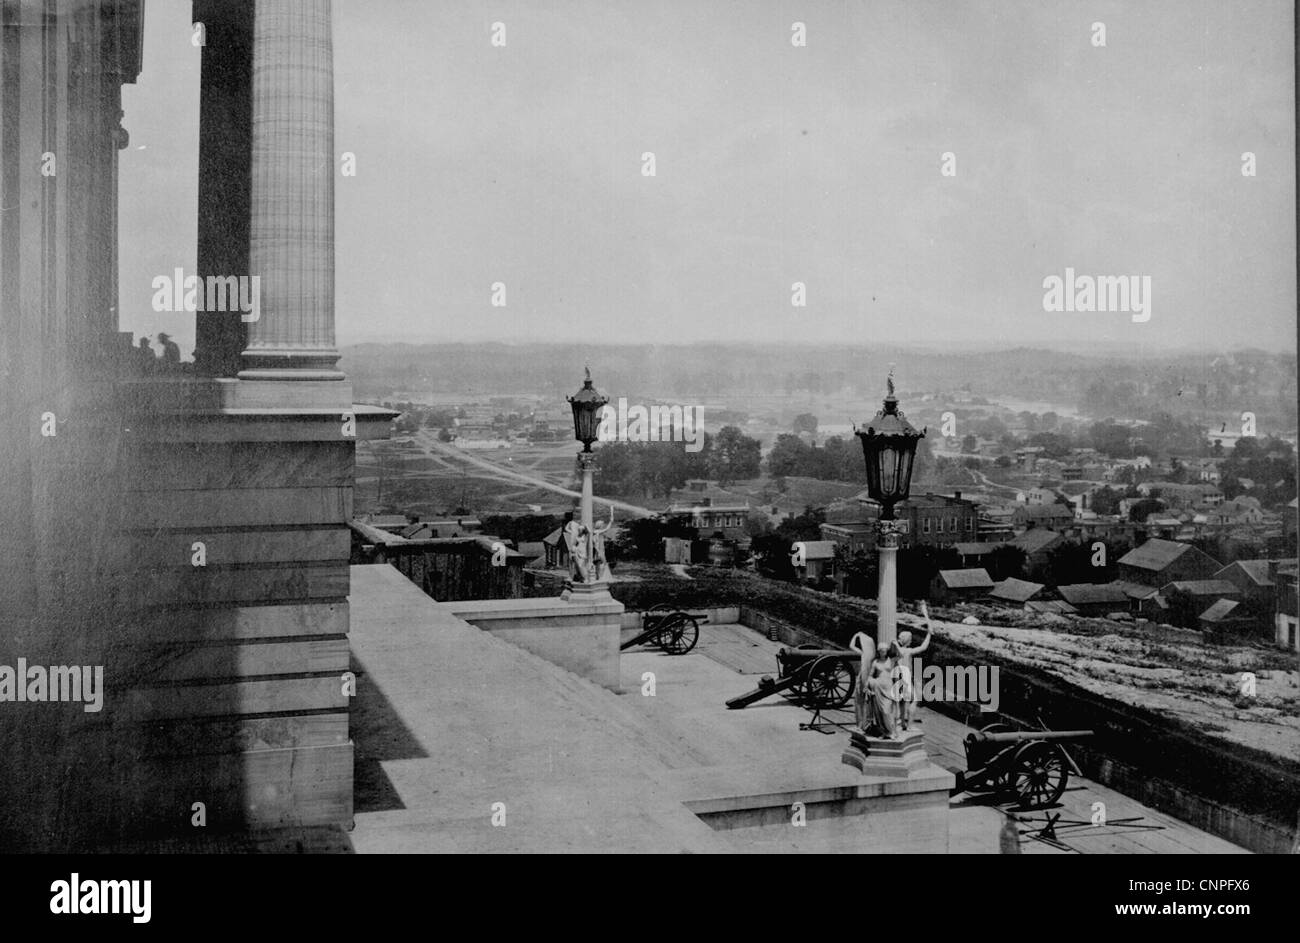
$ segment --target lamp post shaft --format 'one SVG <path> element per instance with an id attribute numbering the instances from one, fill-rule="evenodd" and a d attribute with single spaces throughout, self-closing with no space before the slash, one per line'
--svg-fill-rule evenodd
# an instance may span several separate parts
<path id="1" fill-rule="evenodd" d="M 894 533 L 884 532 L 878 545 L 879 559 L 877 605 L 878 609 L 877 642 L 878 649 L 884 650 L 897 638 L 897 570 L 898 538 Z"/>
<path id="2" fill-rule="evenodd" d="M 582 524 L 588 534 L 592 531 L 594 519 L 593 504 L 593 453 L 585 452 L 579 454 L 582 474 L 580 514 Z"/>

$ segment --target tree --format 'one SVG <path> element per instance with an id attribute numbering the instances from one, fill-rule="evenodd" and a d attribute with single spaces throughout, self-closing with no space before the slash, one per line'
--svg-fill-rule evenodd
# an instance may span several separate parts
<path id="1" fill-rule="evenodd" d="M 623 557 L 663 562 L 663 540 L 669 536 L 693 540 L 698 538 L 698 530 L 679 518 L 647 517 L 633 520 L 624 526 L 619 537 L 614 541 Z"/>
<path id="2" fill-rule="evenodd" d="M 815 509 L 807 505 L 800 515 L 788 517 L 777 526 L 776 533 L 789 542 L 797 541 L 822 540 L 820 525 L 825 522 L 825 510 L 820 508 Z"/>
<path id="3" fill-rule="evenodd" d="M 1192 629 L 1198 628 L 1198 618 L 1202 608 L 1196 598 L 1186 590 L 1177 588 L 1164 595 L 1168 608 L 1170 620 L 1173 624 Z"/>
<path id="4" fill-rule="evenodd" d="M 1164 503 L 1158 499 L 1147 498 L 1134 502 L 1129 509 L 1129 521 L 1140 523 L 1145 521 L 1150 514 L 1157 513 L 1164 509 Z"/>
<path id="5" fill-rule="evenodd" d="M 1123 496 L 1123 492 L 1108 486 L 1105 486 L 1091 493 L 1090 499 L 1091 509 L 1099 515 L 1112 515 L 1118 513 L 1119 502 Z"/>
<path id="6" fill-rule="evenodd" d="M 1045 457 L 1059 459 L 1068 456 L 1072 448 L 1073 444 L 1069 438 L 1058 433 L 1040 432 L 1029 437 L 1028 441 L 1029 445 L 1043 448 Z"/>
<path id="7" fill-rule="evenodd" d="M 533 542 L 540 541 L 562 524 L 562 519 L 556 515 L 512 515 L 496 514 L 484 516 L 481 521 L 481 531 L 486 534 L 517 542 Z"/>
<path id="8" fill-rule="evenodd" d="M 795 434 L 779 434 L 768 456 L 767 462 L 769 474 L 775 477 L 796 476 L 804 474 L 804 470 L 807 463 L 810 447 Z"/>
<path id="9" fill-rule="evenodd" d="M 900 549 L 898 554 L 897 579 L 897 592 L 900 597 L 913 599 L 928 598 L 931 581 L 941 569 L 960 569 L 960 556 L 954 548 L 919 545 Z"/>
<path id="10" fill-rule="evenodd" d="M 739 428 L 729 425 L 722 428 L 711 444 L 706 462 L 710 477 L 716 478 L 721 486 L 726 486 L 737 480 L 756 478 L 760 473 L 761 445 L 758 440 L 745 436 Z"/>
<path id="11" fill-rule="evenodd" d="M 832 436 L 825 441 L 821 449 L 817 450 L 820 454 L 819 466 L 824 472 L 825 480 L 846 481 L 859 481 L 863 474 L 863 458 L 861 449 L 856 440 L 846 440 L 838 436 Z"/>
<path id="12" fill-rule="evenodd" d="M 1011 456 L 1003 454 L 997 457 L 994 462 L 995 465 L 1000 468 L 1008 468 L 1014 464 L 1014 460 Z"/>
<path id="13" fill-rule="evenodd" d="M 1012 578 L 1022 578 L 1027 557 L 1026 551 L 1022 548 L 1008 544 L 1004 544 L 994 548 L 988 556 L 986 562 L 986 567 L 990 577 L 996 581 Z"/>
<path id="14" fill-rule="evenodd" d="M 745 524 L 747 534 L 752 538 L 773 532 L 774 528 L 768 516 L 760 511 L 752 510 L 747 515 Z"/>
<path id="15" fill-rule="evenodd" d="M 792 547 L 789 539 L 776 532 L 755 537 L 751 540 L 751 551 L 755 558 L 756 569 L 760 574 L 770 578 L 786 581 L 794 581 L 797 575 L 791 559 Z"/>
<path id="16" fill-rule="evenodd" d="M 793 424 L 793 429 L 794 433 L 807 432 L 812 434 L 816 434 L 818 426 L 818 422 L 817 417 L 809 413 L 802 413 L 795 417 Z"/>
<path id="17" fill-rule="evenodd" d="M 1054 586 L 1108 581 L 1099 577 L 1104 576 L 1092 565 L 1093 551 L 1089 545 L 1076 541 L 1065 541 L 1048 551 L 1046 561 L 1041 568 L 1039 575 L 1042 581 Z"/>
<path id="18" fill-rule="evenodd" d="M 1112 458 L 1128 458 L 1133 456 L 1134 452 L 1130 439 L 1130 430 L 1108 419 L 1104 421 L 1093 424 L 1089 432 L 1090 442 L 1096 450 Z"/>

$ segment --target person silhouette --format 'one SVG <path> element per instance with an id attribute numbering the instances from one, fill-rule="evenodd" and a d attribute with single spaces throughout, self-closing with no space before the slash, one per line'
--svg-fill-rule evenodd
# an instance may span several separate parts
<path id="1" fill-rule="evenodd" d="M 156 356 L 151 346 L 150 339 L 146 336 L 142 336 L 138 341 L 138 346 L 134 349 L 137 362 L 142 372 L 148 373 L 153 372 L 156 366 Z"/>
<path id="2" fill-rule="evenodd" d="M 161 331 L 158 335 L 158 340 L 161 344 L 163 349 L 162 359 L 163 363 L 166 368 L 174 368 L 180 366 L 180 351 L 178 346 L 167 333 Z"/>

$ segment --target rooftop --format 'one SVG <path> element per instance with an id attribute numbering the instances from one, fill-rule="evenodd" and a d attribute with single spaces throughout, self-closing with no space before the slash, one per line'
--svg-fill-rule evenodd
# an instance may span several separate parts
<path id="1" fill-rule="evenodd" d="M 1124 591 L 1112 584 L 1084 584 L 1059 585 L 1056 590 L 1064 600 L 1075 606 L 1082 605 L 1115 604 L 1126 608 L 1130 599 Z"/>
<path id="2" fill-rule="evenodd" d="M 998 542 L 958 542 L 953 545 L 959 554 L 964 556 L 969 555 L 975 556 L 989 554 L 998 547 L 1004 545 L 1004 543 Z"/>
<path id="3" fill-rule="evenodd" d="M 938 574 L 939 578 L 949 589 L 992 588 L 994 584 L 985 569 L 981 568 L 940 570 Z"/>
<path id="4" fill-rule="evenodd" d="M 356 749 L 355 828 L 329 849 L 360 852 L 797 852 L 891 851 L 887 844 L 864 845 L 854 832 L 854 818 L 809 819 L 804 829 L 780 825 L 713 831 L 690 808 L 740 795 L 774 796 L 809 779 L 858 788 L 865 778 L 839 760 L 846 732 L 829 726 L 830 736 L 798 728 L 810 714 L 778 696 L 734 712 L 722 704 L 775 671 L 777 644 L 742 625 L 705 623 L 697 649 L 678 658 L 650 648 L 629 650 L 620 658 L 624 694 L 614 694 L 456 618 L 388 566 L 352 567 L 352 647 L 359 687 L 350 722 Z M 1074 778 L 1061 801 L 1066 817 L 1088 819 L 1093 802 L 1104 801 L 1112 817 L 1138 816 L 1156 829 L 1089 829 L 1070 841 L 1091 851 L 1175 851 L 1234 852 L 1240 849 L 1084 778 Z M 1006 837 L 1005 818 L 996 808 L 957 797 L 949 805 L 950 853 L 997 853 Z M 922 706 L 918 712 L 931 760 L 943 767 L 964 767 L 962 741 L 971 728 Z M 1011 833 L 1021 852 L 1063 853 L 1059 848 Z M 640 696 L 646 671 L 659 676 L 656 697 Z M 504 806 L 505 827 L 491 826 L 494 803 Z M 849 711 L 835 711 L 827 719 L 849 720 Z"/>
<path id="5" fill-rule="evenodd" d="M 1045 528 L 1033 528 L 1026 531 L 1011 541 L 1012 545 L 1023 549 L 1028 555 L 1040 551 L 1061 539 L 1061 535 L 1055 531 Z"/>
<path id="6" fill-rule="evenodd" d="M 1160 539 L 1152 539 L 1126 554 L 1118 561 L 1120 565 L 1125 565 L 1157 572 L 1163 570 L 1185 553 L 1194 549 L 1190 544 Z"/>
<path id="7" fill-rule="evenodd" d="M 1240 590 L 1230 581 L 1218 579 L 1203 580 L 1175 581 L 1162 588 L 1162 592 L 1167 593 L 1170 589 L 1174 589 L 1189 593 L 1195 596 L 1240 596 Z"/>
<path id="8" fill-rule="evenodd" d="M 1227 620 L 1240 605 L 1238 601 L 1226 599 L 1219 599 L 1203 612 L 1199 618 L 1204 621 L 1213 623 Z"/>
<path id="9" fill-rule="evenodd" d="M 996 598 L 1017 602 L 1026 602 L 1045 588 L 1045 584 L 1037 583 L 1016 578 L 1007 578 L 996 584 L 990 595 Z"/>
<path id="10" fill-rule="evenodd" d="M 1238 560 L 1227 566 L 1217 574 L 1215 574 L 1216 578 L 1225 571 L 1234 568 L 1239 568 L 1255 584 L 1261 587 L 1266 587 L 1274 585 L 1269 572 L 1271 560 L 1263 559 L 1256 559 L 1252 560 Z"/>

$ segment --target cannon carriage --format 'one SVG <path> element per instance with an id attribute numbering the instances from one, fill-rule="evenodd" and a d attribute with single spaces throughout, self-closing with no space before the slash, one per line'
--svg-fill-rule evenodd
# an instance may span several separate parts
<path id="1" fill-rule="evenodd" d="M 1054 805 L 1065 791 L 1071 769 L 1078 775 L 1082 775 L 1061 744 L 1094 735 L 1092 730 L 1052 731 L 1013 731 L 1004 724 L 996 723 L 968 735 L 964 741 L 967 764 L 967 771 L 954 771 L 957 778 L 954 794 L 965 791 L 989 791 L 1013 797 L 1021 809 L 1036 809 Z"/>
<path id="2" fill-rule="evenodd" d="M 697 644 L 700 632 L 700 624 L 707 620 L 684 610 L 678 609 L 668 604 L 660 604 L 642 613 L 642 630 L 636 635 L 620 645 L 620 651 L 646 644 L 655 645 L 667 654 L 676 656 L 688 654 Z"/>
<path id="3" fill-rule="evenodd" d="M 781 648 L 777 653 L 778 677 L 762 676 L 756 689 L 725 702 L 728 709 L 741 709 L 767 697 L 789 691 L 793 700 L 810 709 L 823 710 L 842 708 L 851 700 L 857 676 L 860 654 L 851 650 L 835 649 L 805 644 L 792 649 Z"/>

